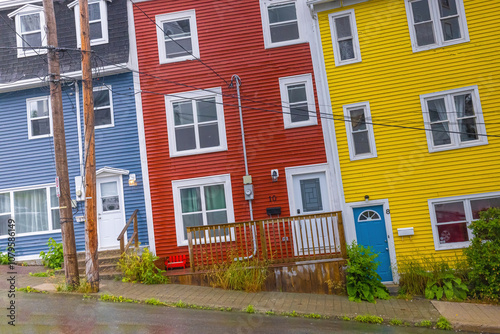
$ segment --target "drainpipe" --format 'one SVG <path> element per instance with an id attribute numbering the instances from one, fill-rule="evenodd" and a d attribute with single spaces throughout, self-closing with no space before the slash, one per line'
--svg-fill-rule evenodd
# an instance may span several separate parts
<path id="1" fill-rule="evenodd" d="M 80 172 L 80 176 L 82 176 L 84 171 L 83 156 L 82 140 L 81 125 L 80 105 L 79 90 L 79 86 L 78 81 L 75 81 L 75 95 L 77 124 L 78 146 L 79 154 Z"/>
<path id="2" fill-rule="evenodd" d="M 241 78 L 237 75 L 232 75 L 231 80 L 230 87 L 232 87 L 235 81 L 236 86 L 238 102 L 239 114 L 242 139 L 243 153 L 244 157 L 245 173 L 244 183 L 247 183 L 247 180 L 251 178 L 249 174 L 248 164 L 245 139 L 243 119 L 242 111 L 241 98 L 240 94 Z M 254 248 L 253 254 L 249 256 L 236 258 L 233 260 L 240 260 L 249 259 L 256 255 L 257 251 L 256 235 L 255 226 L 251 225 Z M 248 198 L 250 216 L 250 220 L 253 221 L 253 217 L 252 200 Z M 253 190 L 250 180 L 249 184 L 245 184 L 251 189 L 251 194 L 253 194 Z M 245 192 L 247 189 L 245 186 Z"/>

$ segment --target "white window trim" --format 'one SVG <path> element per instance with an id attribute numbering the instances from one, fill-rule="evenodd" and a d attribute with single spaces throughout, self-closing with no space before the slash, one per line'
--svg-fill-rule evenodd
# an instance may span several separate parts
<path id="1" fill-rule="evenodd" d="M 222 96 L 222 90 L 220 86 L 216 88 L 214 88 L 183 93 L 173 94 L 176 96 L 165 96 L 166 114 L 170 157 L 175 157 L 193 155 L 222 151 L 226 151 L 227 149 L 226 131 L 225 126 Z M 215 147 L 201 148 L 183 151 L 178 152 L 176 148 L 175 127 L 174 117 L 172 105 L 175 102 L 188 99 L 189 100 L 207 98 L 209 97 L 215 97 L 219 135 L 219 146 Z M 199 141 L 195 144 L 199 145 Z"/>
<path id="2" fill-rule="evenodd" d="M 93 3 L 99 3 L 101 20 L 102 38 L 96 39 L 92 39 L 89 44 L 92 46 L 98 45 L 105 44 L 109 43 L 108 24 L 107 7 L 106 0 L 89 0 L 88 3 L 89 5 Z M 77 40 L 77 47 L 81 49 L 81 41 L 80 18 L 80 13 L 78 0 L 68 4 L 68 8 L 73 8 L 75 17 L 76 36 Z"/>
<path id="3" fill-rule="evenodd" d="M 290 45 L 298 44 L 308 42 L 305 38 L 305 32 L 303 28 L 301 23 L 306 21 L 303 16 L 305 12 L 298 7 L 301 5 L 301 1 L 291 0 L 260 0 L 260 6 L 262 26 L 263 30 L 264 46 L 266 49 L 285 46 Z M 268 7 L 276 5 L 286 4 L 288 3 L 295 3 L 299 35 L 298 39 L 291 40 L 273 43 L 271 40 L 271 36 L 269 18 Z"/>
<path id="4" fill-rule="evenodd" d="M 16 42 L 17 48 L 17 57 L 20 58 L 32 56 L 36 56 L 42 54 L 47 54 L 47 48 L 39 49 L 23 48 L 23 41 L 21 31 L 21 22 L 20 17 L 26 15 L 39 13 L 40 17 L 40 21 L 41 39 L 42 46 L 47 46 L 47 41 L 46 28 L 45 17 L 43 7 L 31 5 L 28 4 L 9 14 L 8 15 L 9 19 L 15 17 Z"/>
<path id="5" fill-rule="evenodd" d="M 47 200 L 48 226 L 48 231 L 42 231 L 23 233 L 16 233 L 16 237 L 32 236 L 39 235 L 50 234 L 59 232 L 60 234 L 61 229 L 53 229 L 52 224 L 52 209 L 57 208 L 51 206 L 50 199 L 50 188 L 55 187 L 55 183 L 51 184 L 47 184 L 35 186 L 23 187 L 13 188 L 0 190 L 0 193 L 10 193 L 10 210 L 11 219 L 16 220 L 14 208 L 14 192 L 28 191 L 30 190 L 45 189 L 46 191 Z M 5 239 L 9 237 L 8 233 L 7 235 L 0 236 L 0 240 Z M 56 207 L 59 208 L 59 206 Z"/>
<path id="6" fill-rule="evenodd" d="M 457 0 L 457 10 L 459 17 L 459 22 L 462 34 L 462 38 L 449 41 L 444 41 L 440 22 L 439 10 L 437 6 L 432 4 L 436 0 L 429 0 L 429 3 L 431 18 L 433 22 L 433 30 L 435 37 L 436 43 L 434 44 L 422 46 L 418 46 L 414 27 L 413 14 L 411 4 L 414 0 L 405 0 L 407 19 L 411 41 L 412 49 L 414 53 L 417 52 L 434 49 L 447 46 L 468 42 L 470 41 L 466 16 L 464 6 L 462 0 Z"/>
<path id="7" fill-rule="evenodd" d="M 363 103 L 358 103 L 346 105 L 343 106 L 344 117 L 345 119 L 346 132 L 348 144 L 350 159 L 352 161 L 364 159 L 377 157 L 377 153 L 371 114 L 370 106 L 369 102 L 361 102 Z M 353 109 L 364 109 L 365 117 L 366 127 L 368 131 L 368 136 L 370 147 L 370 153 L 366 153 L 357 155 L 355 153 L 355 148 L 353 139 L 352 134 L 352 124 L 350 120 L 350 115 L 349 111 Z"/>
<path id="8" fill-rule="evenodd" d="M 488 144 L 488 139 L 485 135 L 486 131 L 479 94 L 478 85 L 449 90 L 420 95 L 420 97 L 422 110 L 429 152 L 436 152 L 475 146 L 486 145 Z M 434 146 L 433 141 L 428 108 L 427 104 L 427 100 L 439 97 L 449 99 L 454 95 L 465 93 L 471 93 L 473 99 L 474 109 L 476 116 L 476 128 L 479 135 L 477 140 L 464 142 L 460 142 L 458 133 L 450 133 L 451 143 L 447 145 Z M 453 106 L 453 111 L 447 113 L 450 124 L 449 128 L 451 132 L 459 132 L 456 116 L 456 112 Z"/>
<path id="9" fill-rule="evenodd" d="M 201 186 L 218 185 L 223 184 L 225 193 L 226 206 L 228 223 L 235 223 L 230 173 L 221 175 L 211 176 L 205 177 L 172 181 L 173 200 L 174 204 L 175 220 L 177 243 L 178 246 L 188 246 L 188 240 L 184 239 L 183 231 L 182 210 L 181 206 L 180 189 Z M 211 238 L 212 242 L 224 242 L 218 237 Z M 232 230 L 230 239 L 234 239 L 233 232 Z"/>
<path id="10" fill-rule="evenodd" d="M 29 140 L 34 139 L 45 138 L 54 136 L 53 135 L 53 130 L 52 113 L 50 96 L 46 96 L 42 97 L 30 98 L 26 100 L 27 115 L 28 133 L 28 138 Z M 48 100 L 49 118 L 50 128 L 50 132 L 49 134 L 34 136 L 32 135 L 31 118 L 29 106 L 31 102 L 37 101 L 41 101 L 40 100 Z"/>
<path id="11" fill-rule="evenodd" d="M 157 40 L 159 56 L 159 63 L 164 64 L 188 60 L 193 60 L 200 57 L 200 53 L 198 39 L 196 16 L 195 9 L 190 10 L 172 13 L 163 14 L 155 16 L 156 22 Z M 163 27 L 163 22 L 183 20 L 181 19 L 189 19 L 190 25 L 191 35 L 192 51 L 192 55 L 180 56 L 182 57 L 168 58 L 166 56 L 165 43 Z"/>
<path id="12" fill-rule="evenodd" d="M 109 91 L 110 112 L 111 116 L 111 124 L 102 125 L 98 126 L 95 126 L 95 129 L 101 129 L 105 128 L 114 127 L 114 110 L 113 106 L 112 89 L 111 85 L 104 85 L 106 86 L 95 87 L 93 88 L 93 92 L 105 90 Z M 94 110 L 95 112 L 96 108 L 94 105 Z"/>
<path id="13" fill-rule="evenodd" d="M 329 14 L 329 19 L 331 35 L 334 54 L 335 65 L 338 66 L 346 65 L 361 62 L 362 60 L 357 27 L 355 13 L 354 9 L 353 9 L 343 11 Z M 349 16 L 350 20 L 352 36 L 353 40 L 353 49 L 355 54 L 354 58 L 346 60 L 341 60 L 339 47 L 338 47 L 336 30 L 334 24 L 334 19 L 345 16 Z"/>
<path id="14" fill-rule="evenodd" d="M 283 105 L 282 107 L 284 124 L 284 128 L 287 129 L 306 126 L 317 125 L 317 117 L 313 84 L 312 75 L 310 74 L 299 75 L 279 78 L 280 92 Z M 307 98 L 307 102 L 309 114 L 309 120 L 300 122 L 291 123 L 291 117 L 289 105 L 288 86 L 302 83 L 305 84 Z"/>
<path id="15" fill-rule="evenodd" d="M 470 241 L 453 243 L 447 244 L 440 244 L 439 240 L 439 236 L 437 226 L 437 221 L 436 214 L 434 209 L 434 205 L 438 204 L 442 204 L 461 201 L 464 202 L 464 206 L 466 217 L 468 227 L 473 220 L 472 211 L 470 204 L 470 200 L 485 199 L 495 197 L 500 197 L 500 192 L 492 192 L 490 193 L 486 193 L 460 196 L 431 199 L 428 200 L 428 204 L 432 228 L 434 242 L 436 251 L 440 250 L 444 250 L 465 248 L 470 245 Z M 473 232 L 468 228 L 469 240 L 473 239 Z"/>

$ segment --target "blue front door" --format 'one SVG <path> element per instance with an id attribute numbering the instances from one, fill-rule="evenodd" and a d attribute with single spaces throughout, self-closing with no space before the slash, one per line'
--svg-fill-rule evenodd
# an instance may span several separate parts
<path id="1" fill-rule="evenodd" d="M 353 208 L 354 219 L 357 238 L 357 243 L 364 246 L 370 246 L 373 252 L 378 254 L 378 258 L 376 259 L 380 264 L 377 270 L 378 273 L 381 277 L 383 282 L 393 280 L 391 266 L 389 251 L 388 237 L 385 224 L 383 205 L 382 205 Z"/>

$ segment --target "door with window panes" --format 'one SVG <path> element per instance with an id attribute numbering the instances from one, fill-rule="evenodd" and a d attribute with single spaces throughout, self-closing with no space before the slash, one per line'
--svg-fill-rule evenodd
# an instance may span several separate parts
<path id="1" fill-rule="evenodd" d="M 97 197 L 98 229 L 99 249 L 105 249 L 116 248 L 120 245 L 117 239 L 125 224 L 124 210 L 123 205 L 123 194 L 122 190 L 121 177 L 117 176 L 113 177 L 97 178 Z"/>

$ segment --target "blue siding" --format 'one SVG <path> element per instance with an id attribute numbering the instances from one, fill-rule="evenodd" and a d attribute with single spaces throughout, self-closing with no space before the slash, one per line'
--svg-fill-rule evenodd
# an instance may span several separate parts
<path id="1" fill-rule="evenodd" d="M 50 95 L 47 87 L 39 88 L 0 94 L 0 113 L 3 120 L 0 124 L 0 190 L 5 189 L 53 183 L 56 176 L 52 137 L 28 140 L 28 129 L 26 105 L 26 99 Z M 139 237 L 142 245 L 148 245 L 148 239 L 138 135 L 132 77 L 131 72 L 102 78 L 96 82 L 95 87 L 103 83 L 112 87 L 114 115 L 114 127 L 100 129 L 96 129 L 96 166 L 98 170 L 105 166 L 127 170 L 137 175 L 138 186 L 132 187 L 128 186 L 128 176 L 123 177 L 124 196 L 127 220 L 135 209 L 139 209 Z M 63 102 L 69 173 L 72 199 L 76 198 L 74 180 L 79 174 L 79 165 L 75 89 L 73 84 L 63 89 Z M 28 236 L 17 236 L 16 241 L 16 256 L 22 256 L 36 254 L 47 249 L 46 243 L 51 236 L 60 242 L 61 238 L 60 232 Z M 83 251 L 85 246 L 84 224 L 74 222 L 77 251 Z M 84 202 L 78 202 L 79 212 L 74 215 L 83 215 Z M 0 250 L 5 249 L 6 239 L 0 239 Z M 83 106 L 81 106 L 82 122 L 83 133 Z M 129 234 L 134 233 L 131 227 Z M 80 88 L 80 102 L 82 100 Z"/>

